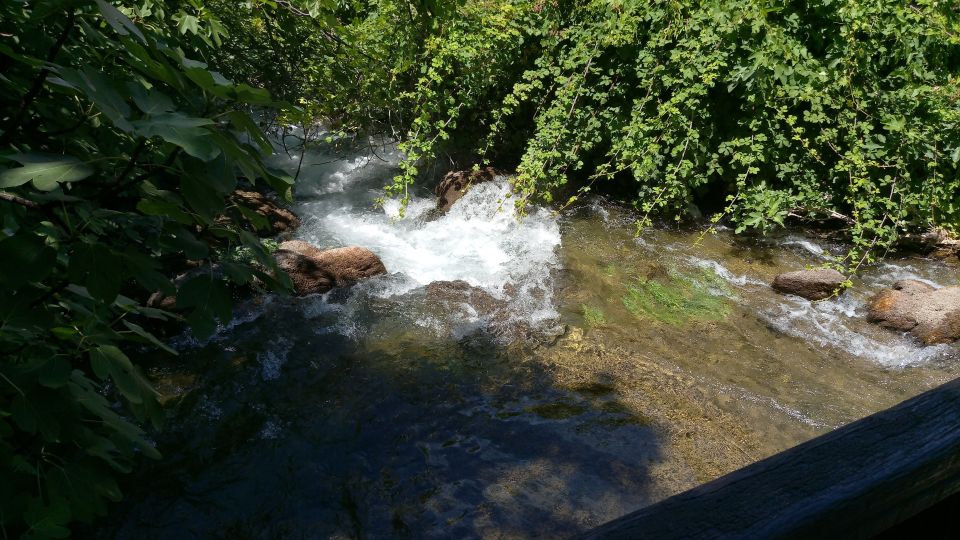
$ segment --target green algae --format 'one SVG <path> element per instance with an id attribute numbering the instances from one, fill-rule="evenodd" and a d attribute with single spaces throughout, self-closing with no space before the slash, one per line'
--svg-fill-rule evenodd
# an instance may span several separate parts
<path id="1" fill-rule="evenodd" d="M 644 277 L 627 286 L 626 294 L 622 296 L 622 303 L 634 316 L 653 319 L 670 324 L 682 324 L 692 321 L 702 321 L 721 320 L 729 314 L 730 306 L 728 298 L 732 292 L 722 278 L 710 269 L 704 269 L 690 273 L 682 273 L 676 270 L 658 267 L 653 269 Z"/>
<path id="2" fill-rule="evenodd" d="M 604 312 L 598 307 L 582 304 L 582 308 L 584 319 L 588 326 L 600 326 L 606 323 L 606 318 Z"/>

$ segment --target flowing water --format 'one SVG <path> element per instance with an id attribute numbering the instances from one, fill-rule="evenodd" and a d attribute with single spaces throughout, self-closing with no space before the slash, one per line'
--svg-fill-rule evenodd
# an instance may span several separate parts
<path id="1" fill-rule="evenodd" d="M 473 187 L 445 217 L 426 219 L 435 199 L 422 187 L 401 218 L 397 202 L 373 206 L 398 157 L 388 147 L 339 159 L 318 150 L 306 154 L 294 207 L 305 223 L 295 236 L 323 247 L 362 245 L 379 254 L 390 273 L 346 289 L 303 298 L 261 297 L 238 307 L 234 322 L 204 342 L 185 335 L 174 341 L 181 353 L 175 364 L 166 359 L 153 370 L 172 418 L 157 442 L 166 459 L 139 472 L 126 489 L 128 497 L 101 535 L 122 538 L 564 538 L 720 475 L 920 393 L 960 374 L 960 356 L 955 346 L 919 347 L 909 337 L 864 323 L 864 300 L 895 280 L 908 277 L 945 285 L 958 283 L 959 269 L 926 259 L 893 260 L 867 270 L 841 298 L 814 303 L 774 293 L 767 285 L 777 273 L 819 264 L 844 246 L 792 233 L 769 239 L 743 239 L 726 231 L 650 230 L 635 238 L 632 212 L 598 198 L 559 215 L 539 207 L 518 221 L 505 179 Z M 295 170 L 298 159 L 278 161 Z"/>

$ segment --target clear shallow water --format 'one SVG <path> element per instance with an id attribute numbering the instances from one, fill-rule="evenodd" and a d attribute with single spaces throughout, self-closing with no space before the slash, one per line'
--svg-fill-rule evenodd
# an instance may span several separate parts
<path id="1" fill-rule="evenodd" d="M 474 187 L 448 215 L 430 222 L 422 218 L 434 202 L 428 189 L 420 188 L 402 219 L 396 203 L 373 207 L 397 155 L 382 147 L 375 155 L 353 155 L 341 160 L 316 152 L 305 156 L 295 209 L 305 221 L 297 236 L 323 247 L 360 244 L 380 254 L 390 274 L 321 297 L 258 299 L 238 308 L 236 321 L 202 344 L 186 335 L 175 341 L 182 354 L 175 364 L 165 358 L 153 372 L 172 414 L 157 442 L 166 459 L 139 472 L 126 487 L 128 498 L 98 536 L 125 538 L 500 538 L 565 537 L 651 503 L 892 404 L 957 376 L 960 365 L 956 347 L 920 348 L 907 337 L 863 323 L 863 305 L 870 294 L 905 276 L 945 285 L 957 282 L 958 270 L 928 260 L 894 261 L 868 270 L 840 300 L 814 303 L 773 293 L 767 285 L 777 273 L 819 263 L 843 246 L 795 234 L 764 240 L 738 239 L 725 231 L 701 238 L 697 231 L 652 230 L 635 239 L 630 212 L 598 199 L 561 215 L 535 208 L 522 222 L 515 219 L 504 180 Z M 460 279 L 476 289 L 436 286 Z M 295 168 L 299 159 L 280 156 L 279 164 Z"/>

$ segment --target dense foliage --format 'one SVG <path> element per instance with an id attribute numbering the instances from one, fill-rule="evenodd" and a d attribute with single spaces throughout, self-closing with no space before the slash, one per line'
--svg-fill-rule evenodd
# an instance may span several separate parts
<path id="1" fill-rule="evenodd" d="M 846 223 L 854 246 L 845 265 L 856 266 L 890 245 L 905 231 L 938 225 L 956 229 L 960 213 L 960 13 L 954 1 L 928 0 L 906 3 L 877 0 L 824 0 L 805 2 L 741 0 L 537 2 L 469 2 L 444 34 L 427 43 L 407 149 L 409 161 L 392 189 L 400 192 L 414 179 L 420 160 L 435 155 L 463 117 L 473 118 L 489 135 L 474 147 L 479 156 L 490 158 L 519 145 L 516 191 L 521 206 L 532 200 L 551 201 L 573 185 L 582 192 L 603 181 L 630 186 L 634 203 L 646 217 L 638 224 L 645 227 L 653 215 L 682 216 L 693 202 L 711 209 L 721 200 L 715 220 L 728 218 L 740 232 L 780 226 L 789 216 L 838 218 Z M 497 89 L 511 88 L 505 97 Z"/>
<path id="2" fill-rule="evenodd" d="M 198 335 L 208 334 L 232 315 L 230 283 L 282 288 L 286 283 L 274 276 L 275 264 L 254 233 L 237 227 L 244 217 L 258 224 L 258 216 L 229 202 L 228 195 L 241 183 L 263 182 L 289 197 L 290 183 L 266 169 L 261 156 L 272 148 L 248 114 L 250 108 L 273 106 L 268 92 L 233 82 L 208 68 L 202 59 L 222 33 L 215 17 L 199 4 L 151 1 L 123 10 L 104 0 L 51 0 L 43 2 L 5 2 L 0 5 L 0 209 L 0 482 L 0 537 L 67 537 L 69 524 L 104 514 L 107 502 L 121 498 L 114 473 L 129 471 L 139 456 L 159 457 L 142 429 L 145 422 L 160 423 L 161 413 L 154 390 L 136 365 L 136 354 L 148 346 L 169 349 L 148 330 L 172 314 L 144 305 L 151 292 L 176 295 L 176 304 Z M 169 278 L 189 266 L 200 269 L 177 289 Z M 259 264 L 239 263 L 235 251 L 243 247 Z"/>

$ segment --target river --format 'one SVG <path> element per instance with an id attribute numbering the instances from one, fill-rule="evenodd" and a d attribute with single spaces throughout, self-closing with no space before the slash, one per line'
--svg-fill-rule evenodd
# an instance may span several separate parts
<path id="1" fill-rule="evenodd" d="M 822 238 L 786 232 L 764 239 L 739 237 L 727 231 L 656 228 L 634 235 L 634 212 L 598 197 L 559 213 L 539 207 L 517 220 L 506 179 L 475 186 L 445 216 L 428 221 L 423 214 L 436 204 L 427 186 L 420 186 L 402 218 L 396 201 L 373 205 L 396 168 L 397 152 L 387 147 L 340 156 L 319 149 L 306 154 L 293 208 L 304 219 L 296 237 L 323 247 L 363 245 L 380 255 L 389 273 L 344 290 L 303 298 L 263 297 L 238 305 L 234 321 L 206 341 L 184 334 L 173 341 L 181 356 L 156 362 L 152 370 L 171 418 L 156 442 L 165 459 L 138 470 L 125 486 L 127 496 L 98 535 L 120 538 L 563 538 L 654 502 L 918 394 L 960 374 L 960 355 L 954 346 L 918 347 L 911 338 L 864 322 L 865 299 L 900 278 L 916 278 L 940 285 L 957 284 L 959 268 L 925 259 L 890 260 L 865 270 L 841 298 L 813 303 L 773 292 L 768 285 L 777 273 L 821 264 L 845 247 Z M 280 155 L 277 163 L 294 170 L 300 157 Z"/>

